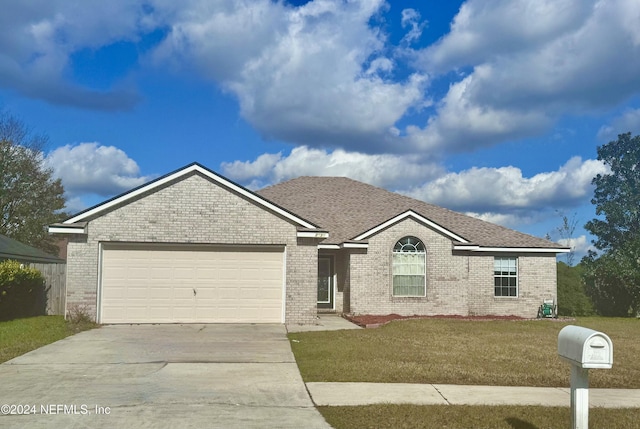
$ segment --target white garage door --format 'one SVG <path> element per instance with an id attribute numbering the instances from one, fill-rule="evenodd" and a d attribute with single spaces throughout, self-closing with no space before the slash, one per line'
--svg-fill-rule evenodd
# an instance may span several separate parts
<path id="1" fill-rule="evenodd" d="M 219 247 L 215 248 L 192 245 L 183 246 L 141 245 L 132 245 L 121 247 L 105 244 L 102 259 L 101 286 L 101 323 L 283 323 L 283 247 Z"/>

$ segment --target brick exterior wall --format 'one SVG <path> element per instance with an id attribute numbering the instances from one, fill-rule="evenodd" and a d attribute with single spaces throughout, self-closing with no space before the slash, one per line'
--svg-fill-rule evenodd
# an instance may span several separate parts
<path id="1" fill-rule="evenodd" d="M 191 174 L 152 192 L 128 201 L 122 206 L 113 208 L 88 222 L 87 228 L 88 234 L 72 236 L 69 242 L 67 266 L 67 311 L 74 306 L 82 306 L 95 317 L 97 313 L 97 297 L 99 274 L 99 242 L 126 242 L 196 243 L 203 244 L 265 244 L 284 245 L 286 249 L 286 290 L 285 323 L 313 323 L 316 319 L 317 256 L 317 241 L 312 239 L 297 239 L 295 225 L 198 174 Z"/>
<path id="2" fill-rule="evenodd" d="M 409 218 L 388 228 L 369 238 L 369 247 L 366 253 L 351 253 L 348 262 L 350 267 L 349 294 L 349 312 L 356 314 L 447 315 L 515 315 L 523 317 L 535 317 L 539 306 L 544 298 L 556 298 L 556 275 L 555 254 L 534 254 L 518 255 L 518 268 L 519 296 L 515 298 L 494 297 L 493 263 L 495 255 L 483 253 L 452 252 L 452 240 L 426 226 Z M 408 235 L 418 237 L 425 245 L 427 266 L 426 297 L 392 297 L 392 249 L 398 240 Z"/>
<path id="3" fill-rule="evenodd" d="M 555 254 L 511 254 L 498 253 L 469 257 L 472 271 L 471 284 L 477 286 L 470 288 L 469 299 L 469 315 L 514 315 L 532 318 L 537 316 L 537 312 L 544 299 L 552 299 L 557 300 L 557 285 L 556 262 Z M 517 257 L 518 261 L 518 297 L 494 297 L 494 282 L 493 269 L 495 256 L 506 257 L 504 256 Z M 487 285 L 485 288 L 480 285 Z"/>

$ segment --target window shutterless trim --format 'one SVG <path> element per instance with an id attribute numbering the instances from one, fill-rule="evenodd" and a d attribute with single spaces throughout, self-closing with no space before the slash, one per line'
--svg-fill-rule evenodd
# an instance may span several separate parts
<path id="1" fill-rule="evenodd" d="M 426 281 L 427 277 L 426 262 L 426 252 L 424 244 L 421 240 L 413 236 L 405 236 L 396 242 L 392 251 L 391 278 L 391 293 L 393 298 L 422 298 L 426 297 Z M 395 274 L 394 270 L 396 266 L 396 258 L 399 259 L 403 256 L 408 256 L 411 255 L 422 256 L 422 262 L 423 266 L 421 268 L 422 274 Z M 404 295 L 396 294 L 396 287 L 395 283 L 396 277 L 415 277 L 418 276 L 422 276 L 422 294 L 410 294 Z M 411 285 L 406 287 L 416 288 L 416 286 Z M 415 249 L 406 251 L 402 249 L 411 249 L 409 248 Z M 406 264 L 409 265 L 418 265 L 416 264 Z"/>
<path id="2" fill-rule="evenodd" d="M 512 256 L 495 256 L 494 259 L 494 272 L 493 276 L 494 282 L 494 298 L 509 298 L 513 299 L 519 297 L 519 261 L 518 257 Z M 510 264 L 507 264 L 507 274 L 496 274 L 496 261 L 500 261 L 511 260 L 515 260 L 515 274 L 509 274 Z M 515 279 L 515 286 L 506 285 L 508 286 L 496 286 L 496 279 L 505 279 Z M 496 289 L 500 288 L 502 294 L 502 290 L 506 288 L 508 295 L 499 294 L 501 295 L 496 294 Z M 509 295 L 511 289 L 515 289 L 515 295 Z M 499 273 L 505 272 L 502 269 Z M 503 268 L 502 263 L 499 268 Z"/>

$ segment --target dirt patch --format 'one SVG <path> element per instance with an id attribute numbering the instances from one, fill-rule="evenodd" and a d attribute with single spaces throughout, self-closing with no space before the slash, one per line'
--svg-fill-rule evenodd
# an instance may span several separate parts
<path id="1" fill-rule="evenodd" d="M 346 319 L 362 327 L 369 328 L 373 328 L 381 326 L 395 320 L 420 319 L 450 319 L 465 320 L 482 321 L 505 320 L 511 320 L 515 321 L 520 320 L 531 320 L 525 318 L 513 315 L 505 316 L 496 315 L 478 316 L 444 315 L 438 315 L 428 316 L 418 315 L 404 316 L 396 314 L 389 314 L 385 315 L 343 315 Z"/>

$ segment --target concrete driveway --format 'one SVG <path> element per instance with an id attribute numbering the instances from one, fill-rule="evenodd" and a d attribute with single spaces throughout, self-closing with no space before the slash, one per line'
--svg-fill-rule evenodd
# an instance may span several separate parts
<path id="1" fill-rule="evenodd" d="M 302 381 L 282 325 L 112 325 L 81 333 L 31 352 L 0 365 L 0 404 L 14 405 L 12 411 L 25 415 L 0 414 L 0 428 L 115 428 L 330 428 L 314 407 Z"/>

